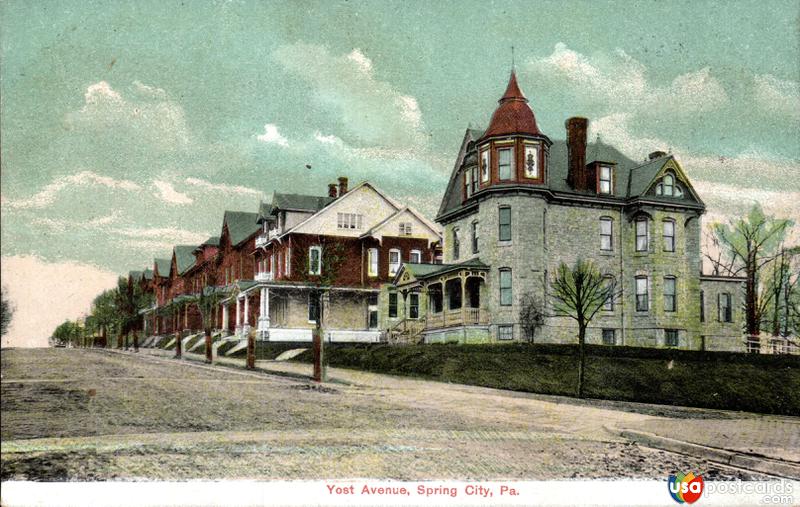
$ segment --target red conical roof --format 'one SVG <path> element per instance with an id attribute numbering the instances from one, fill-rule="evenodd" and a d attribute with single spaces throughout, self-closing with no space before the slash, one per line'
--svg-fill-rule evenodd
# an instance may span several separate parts
<path id="1" fill-rule="evenodd" d="M 540 135 L 532 109 L 527 105 L 528 101 L 520 89 L 514 71 L 512 71 L 507 88 L 503 96 L 499 101 L 499 106 L 495 111 L 491 119 L 489 126 L 482 137 L 482 139 L 495 136 L 518 134 Z"/>

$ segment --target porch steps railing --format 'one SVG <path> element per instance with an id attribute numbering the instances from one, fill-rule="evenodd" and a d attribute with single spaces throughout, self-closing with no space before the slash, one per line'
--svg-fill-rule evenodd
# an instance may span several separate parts
<path id="1" fill-rule="evenodd" d="M 393 327 L 389 329 L 387 336 L 389 344 L 414 344 L 421 342 L 421 335 L 426 327 L 426 323 L 424 318 L 416 319 L 412 319 L 406 318 L 399 322 Z"/>

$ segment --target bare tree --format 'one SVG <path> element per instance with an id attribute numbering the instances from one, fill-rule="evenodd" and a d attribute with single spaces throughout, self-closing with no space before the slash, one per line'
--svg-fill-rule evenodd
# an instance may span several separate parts
<path id="1" fill-rule="evenodd" d="M 12 304 L 8 298 L 5 287 L 0 290 L 0 336 L 4 336 L 8 330 L 14 311 Z"/>
<path id="2" fill-rule="evenodd" d="M 552 281 L 553 309 L 555 315 L 568 317 L 576 321 L 578 325 L 579 363 L 577 397 L 583 397 L 585 369 L 585 340 L 586 330 L 590 322 L 609 299 L 614 300 L 618 295 L 615 280 L 602 275 L 592 262 L 578 259 L 574 266 L 570 267 L 562 262 L 559 267 Z"/>
<path id="3" fill-rule="evenodd" d="M 520 302 L 520 309 L 519 320 L 526 339 L 532 343 L 534 342 L 536 330 L 540 328 L 544 324 L 545 312 L 544 306 L 541 300 L 532 293 L 526 293 L 522 295 Z"/>

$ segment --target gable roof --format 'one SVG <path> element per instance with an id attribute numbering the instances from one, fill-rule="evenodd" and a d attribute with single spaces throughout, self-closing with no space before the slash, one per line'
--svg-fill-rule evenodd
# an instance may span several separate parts
<path id="1" fill-rule="evenodd" d="M 195 245 L 176 245 L 174 248 L 174 257 L 176 262 L 177 272 L 178 275 L 182 275 L 192 267 L 194 266 L 196 259 L 193 253 L 196 247 Z"/>
<path id="2" fill-rule="evenodd" d="M 389 223 L 395 218 L 406 212 L 408 212 L 420 221 L 436 235 L 441 237 L 438 227 L 431 222 L 414 209 L 407 206 L 406 205 L 377 224 L 360 236 L 363 237 L 367 237 L 373 235 Z"/>
<path id="3" fill-rule="evenodd" d="M 455 162 L 454 167 L 443 197 L 437 216 L 439 216 L 456 209 L 461 206 L 461 192 L 458 177 L 459 171 L 463 163 L 469 144 L 480 138 L 483 134 L 482 130 L 467 128 L 464 135 L 460 149 Z"/>
<path id="4" fill-rule="evenodd" d="M 142 273 L 142 277 L 146 280 L 152 280 L 154 275 L 153 270 L 146 268 Z"/>
<path id="5" fill-rule="evenodd" d="M 141 280 L 143 274 L 142 271 L 129 271 L 128 276 L 129 279 L 134 282 L 139 282 L 137 281 Z"/>
<path id="6" fill-rule="evenodd" d="M 669 155 L 651 160 L 644 164 L 634 168 L 631 172 L 627 192 L 629 196 L 636 196 L 644 194 L 657 175 L 664 166 L 668 160 L 673 158 Z"/>
<path id="7" fill-rule="evenodd" d="M 230 241 L 233 246 L 236 246 L 253 235 L 258 232 L 261 228 L 257 221 L 258 219 L 258 213 L 235 211 L 230 211 L 226 210 L 224 213 L 223 226 L 227 226 L 230 237 Z"/>
<path id="8" fill-rule="evenodd" d="M 171 259 L 156 258 L 154 260 L 154 264 L 157 270 L 160 277 L 169 277 L 171 273 Z"/>
<path id="9" fill-rule="evenodd" d="M 276 209 L 289 210 L 310 211 L 317 212 L 335 199 L 328 196 L 319 196 L 299 194 L 276 193 L 273 196 L 271 207 L 272 210 Z"/>
<path id="10" fill-rule="evenodd" d="M 401 279 L 403 274 L 407 272 L 416 280 L 423 280 L 436 277 L 449 272 L 456 271 L 461 269 L 486 270 L 491 267 L 484 263 L 478 258 L 472 258 L 459 263 L 451 264 L 423 264 L 403 263 L 395 276 L 394 281 L 395 285 Z"/>

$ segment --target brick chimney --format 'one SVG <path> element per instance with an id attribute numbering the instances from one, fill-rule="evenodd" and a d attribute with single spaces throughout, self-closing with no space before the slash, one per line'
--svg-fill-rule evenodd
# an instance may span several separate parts
<path id="1" fill-rule="evenodd" d="M 567 180 L 569 185 L 575 190 L 582 191 L 587 190 L 588 186 L 588 172 L 586 166 L 586 151 L 588 119 L 581 117 L 571 117 L 565 121 L 568 156 L 568 173 Z"/>
<path id="2" fill-rule="evenodd" d="M 339 195 L 340 197 L 347 193 L 348 191 L 348 178 L 346 177 L 340 177 L 338 178 L 339 190 Z"/>
<path id="3" fill-rule="evenodd" d="M 337 184 L 333 183 L 332 183 L 328 185 L 328 196 L 335 199 L 337 196 Z"/>
<path id="4" fill-rule="evenodd" d="M 654 151 L 649 154 L 649 160 L 653 160 L 664 156 L 668 154 L 667 153 L 662 151 Z"/>

